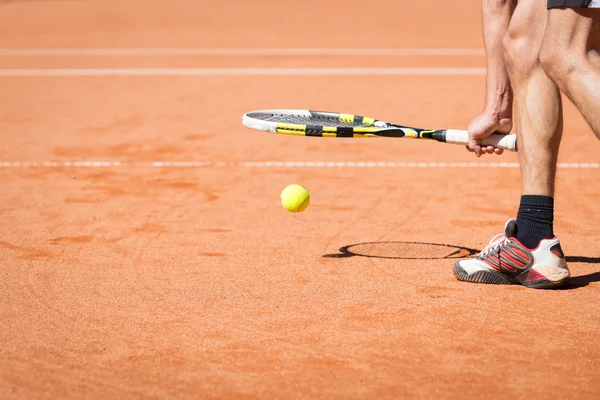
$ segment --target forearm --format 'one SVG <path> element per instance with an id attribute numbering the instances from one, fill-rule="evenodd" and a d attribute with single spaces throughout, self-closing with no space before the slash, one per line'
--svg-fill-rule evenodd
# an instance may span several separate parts
<path id="1" fill-rule="evenodd" d="M 512 92 L 508 72 L 505 63 L 503 51 L 503 39 L 508 29 L 511 17 L 516 4 L 516 0 L 482 0 L 482 12 L 483 36 L 486 54 L 487 68 L 487 74 L 485 108 L 486 112 L 503 117 L 510 117 L 512 110 Z"/>

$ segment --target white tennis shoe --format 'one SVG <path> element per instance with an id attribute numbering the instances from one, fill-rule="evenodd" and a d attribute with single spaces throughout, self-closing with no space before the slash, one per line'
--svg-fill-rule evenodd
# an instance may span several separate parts
<path id="1" fill-rule="evenodd" d="M 537 248 L 529 249 L 523 245 L 515 238 L 517 229 L 516 221 L 512 219 L 505 224 L 505 234 L 500 234 L 494 237 L 481 253 L 474 259 L 461 260 L 456 262 L 454 266 L 454 275 L 461 281 L 492 284 L 520 284 L 532 288 L 547 288 L 559 286 L 567 282 L 570 277 L 570 273 L 558 237 L 541 240 Z"/>

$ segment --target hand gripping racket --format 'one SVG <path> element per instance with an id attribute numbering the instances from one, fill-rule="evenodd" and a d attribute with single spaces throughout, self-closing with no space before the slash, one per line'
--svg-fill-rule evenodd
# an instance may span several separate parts
<path id="1" fill-rule="evenodd" d="M 247 113 L 243 115 L 242 122 L 246 127 L 257 130 L 284 134 L 317 137 L 357 138 L 368 137 L 387 137 L 400 138 L 404 137 L 435 140 L 439 142 L 467 145 L 468 141 L 468 133 L 464 130 L 447 129 L 441 130 L 430 130 L 393 124 L 372 118 L 339 113 L 303 110 L 261 110 Z M 517 138 L 515 134 L 493 134 L 480 142 L 482 146 L 490 146 L 512 151 L 517 151 Z"/>

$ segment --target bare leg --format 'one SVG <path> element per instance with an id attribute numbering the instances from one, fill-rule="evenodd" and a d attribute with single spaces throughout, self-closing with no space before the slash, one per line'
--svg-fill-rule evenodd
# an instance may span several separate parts
<path id="1" fill-rule="evenodd" d="M 519 154 L 523 195 L 541 195 L 553 197 L 557 158 L 562 134 L 562 105 L 558 88 L 546 74 L 538 60 L 546 27 L 547 15 L 546 2 L 537 0 L 521 0 L 518 5 L 512 18 L 509 30 L 504 40 L 505 56 L 514 92 L 514 119 L 519 137 Z"/>
<path id="2" fill-rule="evenodd" d="M 519 133 L 519 155 L 521 167 L 522 193 L 516 221 L 509 221 L 505 227 L 505 237 L 491 243 L 474 259 L 458 261 L 454 267 L 454 275 L 461 281 L 502 284 L 509 283 L 520 283 L 529 287 L 553 287 L 568 281 L 570 274 L 559 241 L 553 234 L 554 204 L 554 184 L 557 157 L 562 134 L 562 106 L 558 87 L 545 73 L 539 61 L 539 57 L 547 21 L 546 0 L 520 0 L 514 12 L 504 42 L 504 55 L 514 94 L 513 102 L 514 108 L 513 118 Z M 514 259 L 517 254 L 528 255 L 528 261 Z M 530 267 L 522 266 L 527 262 Z"/>
<path id="3" fill-rule="evenodd" d="M 554 8 L 549 10 L 547 27 L 544 39 L 540 58 L 545 71 L 578 108 L 596 135 L 600 140 L 600 9 L 584 9 Z"/>

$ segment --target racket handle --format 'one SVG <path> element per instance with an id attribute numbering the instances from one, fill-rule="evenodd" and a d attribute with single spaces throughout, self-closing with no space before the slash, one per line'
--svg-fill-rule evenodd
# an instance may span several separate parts
<path id="1" fill-rule="evenodd" d="M 492 146 L 511 151 L 517 151 L 517 134 L 493 134 L 488 137 L 481 140 L 481 146 Z M 445 141 L 447 143 L 467 145 L 468 143 L 468 135 L 467 131 L 461 130 L 446 130 Z"/>

